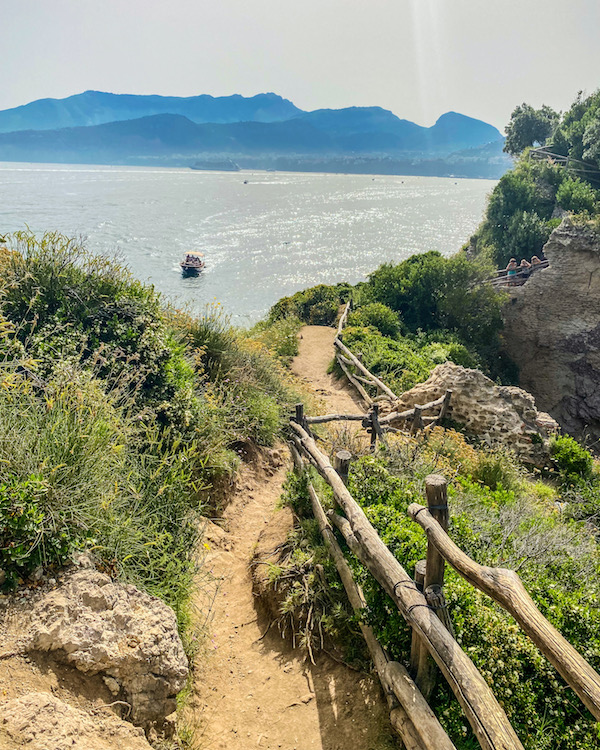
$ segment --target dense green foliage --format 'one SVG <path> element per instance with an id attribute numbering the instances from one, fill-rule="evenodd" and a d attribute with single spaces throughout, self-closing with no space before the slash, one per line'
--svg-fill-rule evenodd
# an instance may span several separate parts
<path id="1" fill-rule="evenodd" d="M 293 397 L 282 370 L 260 340 L 235 332 L 217 305 L 196 319 L 166 307 L 152 288 L 139 283 L 114 262 L 90 255 L 79 242 L 52 233 L 40 238 L 24 232 L 11 237 L 0 255 L 2 282 L 0 289 L 0 567 L 9 586 L 27 578 L 36 568 L 60 565 L 76 549 L 91 549 L 104 567 L 162 597 L 184 618 L 189 598 L 198 515 L 210 504 L 217 504 L 239 461 L 236 451 L 246 442 L 270 445 L 279 433 Z M 289 351 L 290 331 L 284 330 L 270 334 Z"/>
<path id="2" fill-rule="evenodd" d="M 525 479 L 513 456 L 504 451 L 475 449 L 458 433 L 436 428 L 430 436 L 419 441 L 403 438 L 392 442 L 389 450 L 361 457 L 352 464 L 349 487 L 384 541 L 410 574 L 417 561 L 425 557 L 427 537 L 405 512 L 410 502 L 423 502 L 424 476 L 433 471 L 456 477 L 450 488 L 451 536 L 462 549 L 479 563 L 516 569 L 542 612 L 595 667 L 600 669 L 600 621 L 595 615 L 600 589 L 596 581 L 600 570 L 600 553 L 588 526 L 569 521 L 569 515 L 557 513 L 556 492 L 549 485 Z M 489 683 L 527 750 L 593 750 L 599 741 L 598 726 L 554 670 L 504 611 L 449 569 L 446 574 L 446 595 L 457 639 Z M 411 633 L 400 614 L 368 573 L 349 555 L 350 561 L 369 601 L 367 619 L 393 657 L 406 662 L 410 649 Z M 459 750 L 472 750 L 476 745 L 460 708 L 444 680 L 440 680 L 431 704 Z M 298 513 L 308 512 L 300 499 L 295 500 Z M 327 490 L 320 486 L 319 495 L 327 499 Z"/>
<path id="3" fill-rule="evenodd" d="M 547 140 L 553 133 L 559 121 L 559 115 L 551 108 L 545 105 L 538 110 L 523 102 L 513 110 L 510 121 L 506 128 L 506 136 L 504 151 L 512 155 L 518 155 L 527 147 L 544 145 Z"/>
<path id="4" fill-rule="evenodd" d="M 585 176 L 593 180 L 596 184 L 600 183 L 597 172 L 600 167 L 600 89 L 585 98 L 581 91 L 572 106 L 563 116 L 556 130 L 552 136 L 550 144 L 553 152 L 576 159 L 589 162 L 589 168 L 586 169 L 585 165 L 579 165 L 584 171 Z"/>
<path id="5" fill-rule="evenodd" d="M 269 314 L 268 323 L 272 323 L 282 318 L 295 317 L 304 323 L 312 325 L 332 325 L 336 320 L 340 304 L 348 299 L 351 288 L 349 284 L 339 284 L 335 286 L 329 286 L 321 284 L 280 300 L 272 307 Z"/>
<path id="6" fill-rule="evenodd" d="M 579 478 L 588 479 L 592 476 L 593 460 L 591 454 L 577 442 L 574 438 L 567 436 L 561 436 L 556 438 L 551 442 L 550 451 L 552 457 L 560 473 L 564 476 L 566 480 Z"/>
<path id="7" fill-rule="evenodd" d="M 392 338 L 396 338 L 401 332 L 402 327 L 399 314 L 381 302 L 371 302 L 350 313 L 348 321 L 349 326 L 370 327 L 374 328 L 384 336 Z"/>
<path id="8" fill-rule="evenodd" d="M 344 332 L 344 340 L 353 351 L 362 353 L 367 367 L 376 374 L 385 376 L 391 388 L 401 392 L 427 377 L 435 365 L 449 360 L 467 367 L 480 367 L 494 378 L 514 379 L 514 373 L 500 353 L 499 334 L 502 328 L 501 307 L 504 297 L 488 285 L 479 283 L 491 273 L 492 266 L 482 262 L 469 262 L 463 254 L 448 259 L 433 251 L 411 257 L 397 264 L 384 264 L 369 276 L 368 281 L 352 287 L 346 284 L 330 287 L 320 285 L 279 301 L 270 311 L 269 325 L 282 325 L 288 315 L 295 315 L 304 323 L 334 325 L 341 305 L 351 297 L 353 304 L 348 327 Z M 327 317 L 322 315 L 325 303 L 328 307 Z"/>
<path id="9" fill-rule="evenodd" d="M 496 267 L 504 268 L 511 257 L 530 260 L 533 255 L 539 255 L 552 230 L 560 223 L 560 218 L 551 218 L 558 209 L 589 218 L 600 216 L 600 90 L 586 98 L 579 96 L 571 108 L 560 118 L 547 107 L 535 111 L 526 104 L 516 108 L 507 130 L 506 149 L 516 155 L 524 152 L 516 166 L 502 177 L 491 194 L 483 223 L 470 243 L 480 258 L 490 257 Z M 568 164 L 550 159 L 543 161 L 531 159 L 526 146 L 542 144 L 552 153 L 569 158 Z"/>
<path id="10" fill-rule="evenodd" d="M 448 361 L 467 367 L 475 367 L 480 364 L 479 359 L 457 340 L 451 336 L 439 336 L 422 334 L 417 336 L 393 338 L 383 336 L 378 330 L 371 327 L 348 327 L 344 333 L 344 342 L 354 352 L 360 352 L 364 363 L 369 370 L 378 374 L 395 393 L 399 394 L 411 388 L 416 384 L 425 380 L 436 365 Z"/>

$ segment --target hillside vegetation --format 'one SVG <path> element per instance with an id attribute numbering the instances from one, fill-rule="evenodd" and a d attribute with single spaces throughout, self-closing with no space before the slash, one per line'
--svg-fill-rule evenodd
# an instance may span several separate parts
<path id="1" fill-rule="evenodd" d="M 353 436 L 333 435 L 336 449 L 345 444 L 354 455 L 348 487 L 382 538 L 410 574 L 426 551 L 426 536 L 405 513 L 410 502 L 423 503 L 425 475 L 435 471 L 449 478 L 450 536 L 470 556 L 481 564 L 516 569 L 541 611 L 596 669 L 600 671 L 600 621 L 598 617 L 600 558 L 600 467 L 586 447 L 567 435 L 554 437 L 550 447 L 551 458 L 543 469 L 523 466 L 509 450 L 490 447 L 459 431 L 461 426 L 447 423 L 420 437 L 394 436 L 374 454 L 366 454 Z M 600 228 L 599 154 L 600 93 L 584 99 L 580 97 L 570 111 L 551 120 L 551 134 L 544 136 L 553 152 L 586 161 L 582 164 L 530 158 L 527 149 L 513 169 L 502 178 L 491 195 L 483 223 L 470 244 L 469 250 L 447 260 L 437 253 L 424 253 L 395 265 L 386 263 L 359 285 L 317 286 L 281 300 L 271 309 L 270 320 L 279 324 L 290 314 L 309 324 L 334 325 L 341 305 L 352 298 L 353 308 L 343 342 L 398 394 L 428 377 L 435 365 L 448 360 L 467 367 L 477 367 L 504 384 L 516 381 L 516 371 L 501 353 L 503 296 L 479 282 L 514 256 L 519 259 L 537 254 L 565 211 L 576 221 L 591 222 Z M 505 612 L 449 569 L 444 587 L 457 639 L 489 683 L 527 750 L 593 750 L 600 743 L 600 726 Z M 316 650 L 322 643 L 322 632 L 346 645 L 346 658 L 355 658 L 360 651 L 355 624 L 310 512 L 305 478 L 290 477 L 286 499 L 301 518 L 288 567 L 278 573 L 278 586 L 288 587 L 282 614 Z M 393 658 L 406 662 L 410 651 L 410 629 L 366 570 L 348 553 L 348 558 L 365 590 L 368 604 L 366 617 Z M 459 750 L 478 747 L 459 706 L 442 679 L 430 703 Z M 311 468 L 312 481 L 331 508 L 334 502 L 328 487 Z M 319 565 L 327 572 L 325 584 L 319 574 Z"/>
<path id="2" fill-rule="evenodd" d="M 395 436 L 374 455 L 365 453 L 358 440 L 342 433 L 332 435 L 336 448 L 347 447 L 354 454 L 348 487 L 390 549 L 410 574 L 426 552 L 426 536 L 405 512 L 410 502 L 424 503 L 424 477 L 431 472 L 442 473 L 450 480 L 451 537 L 466 553 L 481 564 L 516 569 L 542 612 L 596 669 L 600 669 L 600 622 L 597 609 L 600 593 L 597 582 L 600 571 L 600 469 L 586 449 L 569 436 L 555 438 L 551 446 L 552 459 L 543 470 L 524 467 L 510 450 L 487 447 L 449 423 L 418 438 Z M 504 376 L 511 371 L 499 355 L 500 309 L 503 299 L 487 286 L 469 286 L 484 270 L 461 256 L 447 260 L 433 252 L 376 270 L 363 285 L 313 288 L 280 301 L 270 313 L 279 326 L 290 312 L 313 324 L 333 324 L 339 303 L 352 297 L 354 306 L 343 341 L 398 393 L 427 378 L 436 364 L 449 360 L 467 367 L 474 366 Z M 506 613 L 450 569 L 445 583 L 446 595 L 457 639 L 491 686 L 527 750 L 591 750 L 599 745 L 600 729 L 591 715 Z M 288 564 L 274 574 L 275 585 L 286 594 L 282 608 L 282 628 L 295 627 L 302 642 L 317 650 L 329 638 L 344 644 L 346 658 L 356 659 L 361 651 L 354 620 L 312 517 L 305 479 L 291 477 L 286 498 L 302 520 L 290 544 L 292 551 Z M 367 619 L 393 658 L 406 662 L 410 651 L 410 629 L 368 572 L 348 553 L 348 557 L 367 595 Z M 431 704 L 459 750 L 478 747 L 459 706 L 441 678 Z M 311 469 L 312 481 L 332 508 L 334 501 L 328 488 Z M 325 584 L 318 570 L 326 570 Z"/>
<path id="3" fill-rule="evenodd" d="M 530 259 L 532 255 L 539 255 L 552 230 L 559 224 L 566 211 L 580 220 L 600 220 L 600 90 L 587 97 L 578 96 L 571 108 L 561 116 L 546 109 L 535 111 L 525 105 L 516 109 L 508 128 L 507 146 L 518 158 L 515 168 L 505 174 L 494 189 L 490 197 L 483 222 L 471 241 L 471 251 L 479 257 L 490 258 L 496 267 L 505 267 L 511 257 Z M 540 157 L 531 150 L 531 146 L 542 146 L 556 157 Z M 560 157 L 569 158 L 567 164 Z"/>
<path id="4" fill-rule="evenodd" d="M 184 630 L 187 619 L 199 515 L 222 502 L 225 490 L 235 476 L 240 454 L 249 444 L 270 445 L 276 438 L 294 399 L 281 366 L 264 343 L 235 331 L 217 304 L 195 318 L 167 306 L 153 288 L 138 282 L 114 261 L 93 255 L 79 242 L 54 233 L 40 237 L 18 232 L 1 247 L 0 328 L 0 570 L 4 590 L 26 581 L 39 568 L 52 571 L 77 550 L 90 550 L 106 570 L 159 596 L 174 608 Z M 276 349 L 280 338 L 275 331 L 270 344 Z"/>

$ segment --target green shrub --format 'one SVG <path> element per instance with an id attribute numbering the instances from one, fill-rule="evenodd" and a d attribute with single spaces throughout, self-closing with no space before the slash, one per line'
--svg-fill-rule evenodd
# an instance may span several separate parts
<path id="1" fill-rule="evenodd" d="M 593 466 L 593 460 L 591 454 L 580 445 L 574 438 L 567 436 L 562 436 L 553 439 L 550 445 L 550 454 L 559 471 L 566 481 L 571 481 L 578 478 L 588 479 L 591 475 Z"/>
<path id="2" fill-rule="evenodd" d="M 336 320 L 338 309 L 338 302 L 335 300 L 326 300 L 314 303 L 310 308 L 310 311 L 308 317 L 308 323 L 312 325 L 332 326 Z"/>
<path id="3" fill-rule="evenodd" d="M 282 318 L 289 317 L 296 317 L 304 323 L 316 325 L 331 325 L 335 322 L 340 304 L 349 300 L 351 286 L 345 283 L 332 286 L 321 284 L 280 300 L 271 308 L 267 322 L 272 323 Z"/>
<path id="4" fill-rule="evenodd" d="M 482 450 L 478 451 L 477 463 L 473 468 L 472 474 L 473 478 L 493 490 L 497 489 L 516 490 L 521 482 L 521 473 L 518 467 L 518 459 L 512 452 L 499 448 L 491 450 Z"/>
<path id="5" fill-rule="evenodd" d="M 298 333 L 302 324 L 300 320 L 295 316 L 281 318 L 271 323 L 264 321 L 258 323 L 248 332 L 248 336 L 252 339 L 260 341 L 272 352 L 283 361 L 287 362 L 292 358 L 298 354 Z"/>
<path id="6" fill-rule="evenodd" d="M 384 336 L 395 338 L 401 333 L 401 323 L 398 314 L 382 303 L 376 302 L 372 302 L 361 307 L 350 314 L 348 322 L 350 326 L 374 327 Z"/>
<path id="7" fill-rule="evenodd" d="M 598 194 L 588 183 L 576 177 L 568 177 L 563 181 L 558 189 L 556 196 L 557 203 L 564 209 L 576 213 L 586 212 L 592 214 L 595 210 L 598 203 Z"/>

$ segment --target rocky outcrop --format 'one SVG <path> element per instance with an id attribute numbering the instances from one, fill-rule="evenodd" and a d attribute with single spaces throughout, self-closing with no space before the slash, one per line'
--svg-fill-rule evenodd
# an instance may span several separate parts
<path id="1" fill-rule="evenodd" d="M 503 338 L 505 351 L 519 367 L 521 386 L 533 394 L 540 407 L 551 414 L 565 430 L 580 436 L 586 432 L 595 438 L 600 437 L 600 235 L 589 226 L 575 226 L 566 218 L 552 234 L 543 250 L 550 266 L 537 272 L 523 286 L 510 289 L 510 299 L 504 310 L 505 329 Z"/>
<path id="2" fill-rule="evenodd" d="M 151 746 L 145 738 L 143 730 L 135 727 L 112 714 L 98 710 L 92 714 L 69 705 L 49 693 L 35 692 L 0 704 L 0 747 L 5 748 L 19 748 L 25 746 L 31 750 L 112 750 L 151 750 Z"/>
<path id="3" fill-rule="evenodd" d="M 172 610 L 162 602 L 130 585 L 115 582 L 92 567 L 76 571 L 65 577 L 57 588 L 46 593 L 33 603 L 25 641 L 27 650 L 50 652 L 82 672 L 102 675 L 115 698 L 124 698 L 131 706 L 130 720 L 145 727 L 161 722 L 175 710 L 175 696 L 184 687 L 188 672 L 188 664 L 177 629 L 176 619 Z"/>
<path id="4" fill-rule="evenodd" d="M 548 437 L 558 429 L 558 425 L 549 415 L 537 411 L 534 399 L 529 393 L 517 387 L 497 385 L 478 370 L 465 368 L 449 362 L 436 366 L 427 381 L 404 393 L 397 402 L 392 403 L 391 410 L 400 412 L 411 408 L 416 404 L 424 404 L 438 399 L 448 390 L 453 390 L 447 417 L 464 426 L 465 431 L 480 438 L 491 446 L 504 446 L 513 450 L 522 460 L 535 464 L 542 464 L 548 459 Z"/>

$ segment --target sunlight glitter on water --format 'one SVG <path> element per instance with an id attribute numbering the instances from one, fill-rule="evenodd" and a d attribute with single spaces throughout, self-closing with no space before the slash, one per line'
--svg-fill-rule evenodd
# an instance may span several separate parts
<path id="1" fill-rule="evenodd" d="M 241 325 L 258 319 L 279 298 L 316 283 L 358 282 L 385 261 L 397 262 L 414 253 L 435 249 L 447 256 L 457 251 L 478 225 L 494 181 L 444 178 L 290 173 L 225 173 L 172 169 L 6 164 L 0 164 L 0 234 L 28 227 L 37 232 L 57 229 L 69 235 L 84 235 L 91 250 L 112 254 L 118 252 L 136 276 L 149 281 L 179 304 L 188 304 L 197 311 L 216 297 Z M 191 249 L 206 253 L 207 268 L 201 277 L 182 280 L 178 265 L 184 252 Z"/>

